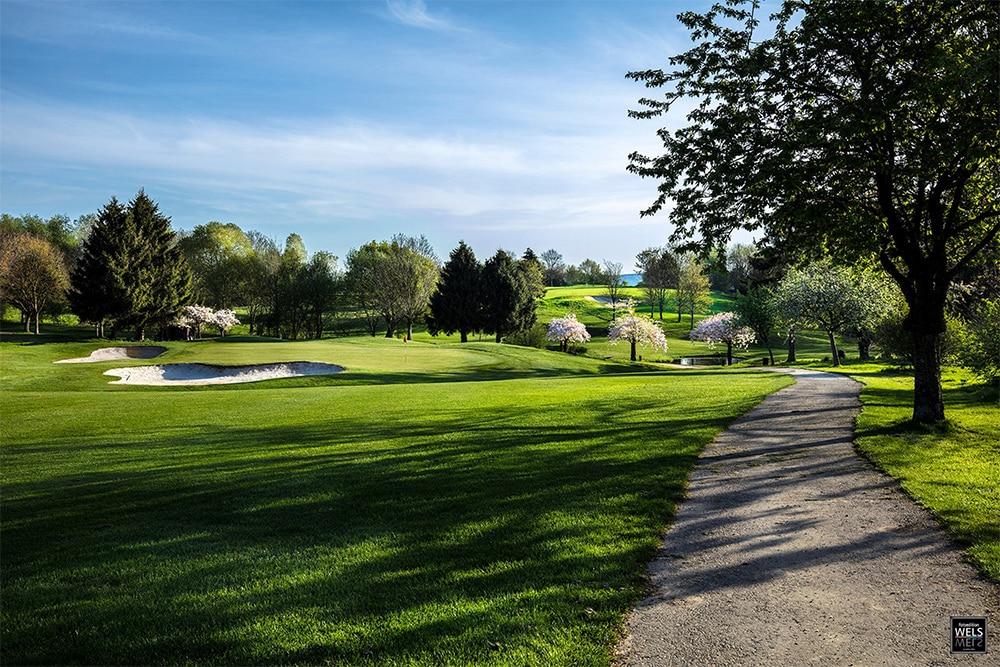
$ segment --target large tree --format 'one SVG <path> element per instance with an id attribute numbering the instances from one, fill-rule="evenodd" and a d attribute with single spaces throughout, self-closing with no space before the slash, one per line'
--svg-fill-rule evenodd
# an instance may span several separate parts
<path id="1" fill-rule="evenodd" d="M 442 268 L 437 285 L 437 289 L 430 297 L 430 314 L 428 318 L 428 328 L 432 335 L 442 332 L 448 335 L 458 332 L 463 343 L 468 341 L 468 334 L 481 329 L 480 276 L 483 267 L 477 260 L 473 251 L 464 241 L 460 241 L 459 246 L 451 251 L 449 259 Z"/>
<path id="2" fill-rule="evenodd" d="M 529 283 L 517 260 L 510 253 L 499 249 L 496 254 L 486 261 L 481 276 L 482 322 L 484 331 L 494 333 L 496 342 L 500 343 L 505 335 L 528 329 L 534 324 L 536 317 L 536 294 L 535 287 Z"/>
<path id="3" fill-rule="evenodd" d="M 192 271 L 198 300 L 217 308 L 226 309 L 243 304 L 248 263 L 253 247 L 249 237 L 234 223 L 225 224 L 213 221 L 196 227 L 191 233 L 180 240 L 179 245 Z"/>
<path id="4" fill-rule="evenodd" d="M 678 16 L 697 42 L 693 48 L 670 59 L 671 68 L 632 72 L 627 75 L 651 88 L 667 87 L 665 99 L 641 99 L 637 119 L 664 115 L 678 99 L 694 98 L 686 128 L 658 131 L 666 152 L 661 156 L 630 155 L 630 172 L 659 180 L 659 196 L 643 214 L 653 214 L 668 205 L 679 239 L 698 235 L 702 243 L 717 247 L 738 227 L 766 230 L 772 239 L 798 248 L 829 249 L 840 256 L 874 255 L 903 292 L 910 309 L 905 325 L 914 336 L 914 421 L 933 422 L 944 418 L 940 371 L 947 286 L 1000 232 L 1000 3 L 975 0 L 785 0 L 764 34 L 757 2 L 734 0 L 700 15 L 689 11 Z"/>
<path id="5" fill-rule="evenodd" d="M 551 287 L 561 285 L 565 282 L 567 268 L 562 255 L 554 249 L 549 249 L 542 253 L 540 258 L 543 263 L 543 272 L 546 284 Z"/>
<path id="6" fill-rule="evenodd" d="M 168 324 L 190 300 L 192 279 L 189 267 L 177 245 L 169 220 L 141 189 L 127 205 L 123 207 L 114 197 L 100 211 L 82 250 L 82 256 L 71 277 L 70 301 L 75 313 L 84 320 L 96 323 L 100 334 L 106 319 L 116 326 L 134 327 L 136 339 L 143 340 L 149 327 Z"/>
<path id="7" fill-rule="evenodd" d="M 636 255 L 636 266 L 642 276 L 642 288 L 651 307 L 651 317 L 658 307 L 659 313 L 659 319 L 663 320 L 663 313 L 666 306 L 669 289 L 676 289 L 679 275 L 679 266 L 675 254 L 668 248 L 649 247 Z"/>
<path id="8" fill-rule="evenodd" d="M 40 333 L 41 316 L 47 307 L 63 300 L 69 283 L 65 257 L 55 245 L 46 239 L 31 233 L 22 231 L 11 233 L 4 231 L 0 233 L 0 303 L 12 303 L 23 313 L 25 332 L 33 330 L 35 334 Z"/>

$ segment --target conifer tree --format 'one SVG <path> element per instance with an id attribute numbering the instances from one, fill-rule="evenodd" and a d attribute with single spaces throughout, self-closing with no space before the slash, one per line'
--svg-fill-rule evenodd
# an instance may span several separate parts
<path id="1" fill-rule="evenodd" d="M 458 331 L 463 343 L 468 341 L 468 333 L 482 329 L 480 307 L 480 276 L 482 272 L 482 266 L 477 260 L 472 249 L 463 240 L 450 254 L 449 261 L 444 264 L 437 285 L 437 291 L 433 293 L 430 299 L 430 315 L 428 319 L 428 328 L 432 335 L 442 332 L 448 335 Z"/>
<path id="2" fill-rule="evenodd" d="M 501 249 L 484 264 L 481 282 L 481 294 L 484 331 L 494 332 L 498 344 L 506 335 L 531 328 L 536 318 L 536 293 L 533 285 L 529 284 L 519 263 L 512 255 Z"/>
<path id="3" fill-rule="evenodd" d="M 192 277 L 189 268 L 175 242 L 169 219 L 160 213 L 156 205 L 141 189 L 125 208 L 114 197 L 99 213 L 90 236 L 84 245 L 82 257 L 71 278 L 70 302 L 75 313 L 83 319 L 97 324 L 99 336 L 103 333 L 103 322 L 108 321 L 114 326 L 134 326 L 136 339 L 143 340 L 149 326 L 165 325 L 190 301 Z"/>

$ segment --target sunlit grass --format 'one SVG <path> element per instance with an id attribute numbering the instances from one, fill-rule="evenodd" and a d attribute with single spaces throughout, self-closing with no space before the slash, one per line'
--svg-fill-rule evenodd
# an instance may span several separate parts
<path id="1" fill-rule="evenodd" d="M 861 395 L 864 408 L 857 422 L 857 447 L 873 462 L 899 480 L 904 490 L 940 518 L 967 548 L 970 558 L 991 578 L 1000 582 L 1000 403 L 997 388 L 974 383 L 971 374 L 957 369 L 945 369 L 943 383 L 947 423 L 933 426 L 917 425 L 910 422 L 913 405 L 913 374 L 873 365 L 844 367 L 843 371 L 867 385 Z"/>
<path id="2" fill-rule="evenodd" d="M 284 360 L 330 361 L 349 368 L 341 375 L 212 388 L 150 388 L 110 385 L 101 372 L 122 362 L 70 365 L 51 362 L 88 353 L 100 343 L 0 344 L 3 419 L 0 423 L 0 479 L 3 488 L 2 591 L 3 662 L 10 664 L 578 664 L 607 665 L 626 611 L 643 592 L 642 571 L 684 490 L 686 476 L 704 442 L 789 378 L 747 370 L 651 371 L 571 355 L 491 344 L 431 344 L 366 338 L 302 343 L 232 341 L 169 344 L 164 358 L 134 363 L 197 361 L 236 364 Z"/>

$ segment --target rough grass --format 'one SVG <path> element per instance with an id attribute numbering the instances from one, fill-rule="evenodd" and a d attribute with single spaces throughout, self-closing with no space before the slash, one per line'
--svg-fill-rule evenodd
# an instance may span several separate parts
<path id="1" fill-rule="evenodd" d="M 133 364 L 190 361 L 239 364 L 286 360 L 328 361 L 349 367 L 341 375 L 212 388 L 162 388 L 109 385 L 102 371 L 122 363 L 52 364 L 53 360 L 90 353 L 99 343 L 0 344 L 3 419 L 0 423 L 0 481 L 3 489 L 2 662 L 9 664 L 411 664 L 607 665 L 625 613 L 643 591 L 642 571 L 679 499 L 699 449 L 727 424 L 790 379 L 753 370 L 647 371 L 570 355 L 488 344 L 434 345 L 377 339 L 292 343 L 239 341 L 172 343 L 162 358 Z"/>
<path id="2" fill-rule="evenodd" d="M 874 364 L 843 367 L 842 371 L 866 384 L 861 396 L 864 408 L 857 422 L 857 447 L 868 458 L 899 481 L 906 492 L 940 518 L 967 550 L 970 559 L 993 580 L 1000 581 L 1000 400 L 997 388 L 974 383 L 970 374 L 959 369 L 944 369 L 943 384 L 947 422 L 933 427 L 911 423 L 913 393 L 913 375 Z"/>

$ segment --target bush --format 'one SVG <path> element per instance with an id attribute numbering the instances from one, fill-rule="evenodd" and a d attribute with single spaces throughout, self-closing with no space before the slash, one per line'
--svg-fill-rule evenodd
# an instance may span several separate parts
<path id="1" fill-rule="evenodd" d="M 548 341 L 547 336 L 547 328 L 545 324 L 537 323 L 531 327 L 532 328 L 509 334 L 504 338 L 504 342 L 515 345 L 527 347 L 532 347 L 540 349 L 546 349 Z"/>
<path id="2" fill-rule="evenodd" d="M 1000 300 L 988 300 L 980 303 L 965 326 L 962 338 L 955 356 L 960 364 L 968 368 L 986 381 L 1000 380 Z"/>

